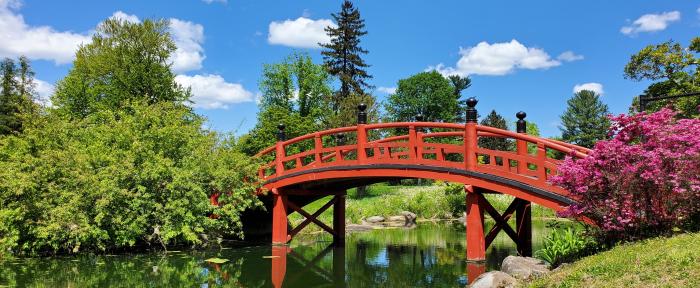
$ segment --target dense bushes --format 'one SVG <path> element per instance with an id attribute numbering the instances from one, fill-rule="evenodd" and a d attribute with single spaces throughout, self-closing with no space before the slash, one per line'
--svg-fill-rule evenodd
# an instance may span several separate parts
<path id="1" fill-rule="evenodd" d="M 667 108 L 651 114 L 642 113 L 630 116 L 621 115 L 613 118 L 611 133 L 612 139 L 598 142 L 589 157 L 577 160 L 568 157 L 559 168 L 559 176 L 553 177 L 552 182 L 569 190 L 579 202 L 564 211 L 563 216 L 586 217 L 595 222 L 605 233 L 608 240 L 635 239 L 669 233 L 674 229 L 693 222 L 697 223 L 697 218 L 700 213 L 700 134 L 700 119 L 674 119 L 675 113 Z"/>
<path id="2" fill-rule="evenodd" d="M 553 229 L 551 233 L 545 237 L 543 243 L 544 245 L 542 249 L 537 251 L 535 255 L 549 263 L 553 267 L 559 266 L 560 264 L 576 260 L 591 253 L 595 249 L 597 245 L 594 239 L 588 235 L 584 234 L 584 231 L 576 230 L 570 227 L 565 229 L 557 228 Z"/>
<path id="3" fill-rule="evenodd" d="M 94 113 L 80 120 L 69 121 L 50 114 L 20 135 L 0 138 L 0 246 L 0 255 L 9 252 L 13 254 L 34 254 L 44 252 L 76 252 L 85 250 L 100 251 L 146 244 L 166 245 L 181 243 L 201 243 L 199 234 L 220 231 L 237 233 L 241 231 L 240 212 L 258 202 L 253 195 L 254 187 L 243 180 L 253 178 L 256 166 L 246 157 L 235 151 L 229 141 L 222 141 L 213 133 L 202 130 L 202 119 L 181 104 L 161 103 L 150 105 L 134 103 L 124 109 L 114 112 L 106 110 Z M 220 207 L 210 206 L 208 196 L 216 191 L 224 191 Z M 216 219 L 208 217 L 213 213 L 220 216 Z"/>

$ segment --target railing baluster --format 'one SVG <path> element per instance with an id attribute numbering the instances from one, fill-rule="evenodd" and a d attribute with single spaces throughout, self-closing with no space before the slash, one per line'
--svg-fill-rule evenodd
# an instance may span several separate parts
<path id="1" fill-rule="evenodd" d="M 464 138 L 465 153 L 464 157 L 466 170 L 475 170 L 477 166 L 477 158 L 476 154 L 477 146 L 477 132 L 476 128 L 477 122 L 477 111 L 474 107 L 478 102 L 474 97 L 467 99 L 466 120 Z"/>
<path id="2" fill-rule="evenodd" d="M 424 135 L 423 132 L 417 132 L 416 139 L 416 153 L 417 161 L 419 161 L 419 162 L 424 160 L 423 153 L 423 145 L 424 147 L 423 139 Z"/>
<path id="3" fill-rule="evenodd" d="M 323 148 L 322 140 L 320 135 L 319 133 L 315 133 L 314 140 L 315 160 L 315 165 L 320 165 L 322 160 L 322 154 L 321 152 Z"/>
<path id="4" fill-rule="evenodd" d="M 410 125 L 409 127 L 409 131 L 408 152 L 408 157 L 414 161 L 416 161 L 417 158 L 416 153 L 417 142 L 416 138 L 416 129 L 414 125 Z"/>
<path id="5" fill-rule="evenodd" d="M 538 142 L 537 145 L 537 168 L 538 168 L 537 172 L 538 180 L 542 182 L 546 182 L 547 177 L 546 174 L 545 161 L 546 163 L 546 147 L 544 143 L 542 142 Z"/>

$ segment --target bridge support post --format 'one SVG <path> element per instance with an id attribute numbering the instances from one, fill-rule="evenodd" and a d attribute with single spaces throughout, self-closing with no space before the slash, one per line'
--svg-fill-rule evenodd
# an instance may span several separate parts
<path id="1" fill-rule="evenodd" d="M 343 244 L 345 241 L 345 220 L 346 198 L 346 194 L 342 193 L 335 196 L 335 201 L 333 207 L 333 231 L 335 232 L 333 235 L 334 243 L 339 244 Z"/>
<path id="2" fill-rule="evenodd" d="M 272 241 L 273 245 L 284 245 L 289 241 L 288 230 L 287 207 L 287 196 L 281 193 L 276 188 L 272 191 L 274 199 L 272 215 Z"/>
<path id="3" fill-rule="evenodd" d="M 520 202 L 516 209 L 516 224 L 517 242 L 517 246 L 518 254 L 522 256 L 532 256 L 532 246 L 531 213 L 531 202 L 526 200 L 518 199 L 519 203 Z"/>
<path id="4" fill-rule="evenodd" d="M 486 248 L 484 232 L 484 212 L 481 204 L 483 196 L 479 192 L 475 191 L 473 185 L 465 185 L 466 199 L 466 208 L 467 214 L 466 218 L 467 261 L 485 261 L 485 252 Z"/>

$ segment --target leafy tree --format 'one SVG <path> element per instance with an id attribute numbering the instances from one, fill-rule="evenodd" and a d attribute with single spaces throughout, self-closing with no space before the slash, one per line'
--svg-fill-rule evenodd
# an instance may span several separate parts
<path id="1" fill-rule="evenodd" d="M 161 102 L 180 102 L 189 100 L 189 92 L 174 82 L 174 75 L 167 61 L 176 48 L 168 32 L 168 22 L 164 20 L 146 20 L 141 23 L 135 23 L 114 19 L 108 19 L 99 25 L 90 43 L 79 48 L 73 66 L 66 77 L 58 83 L 52 102 L 63 113 L 74 118 L 82 118 L 97 111 L 107 109 L 113 110 L 122 108 L 132 101 L 144 101 L 151 104 Z"/>
<path id="2" fill-rule="evenodd" d="M 679 94 L 700 91 L 700 71 L 699 67 L 700 59 L 696 56 L 700 51 L 700 37 L 694 37 L 688 47 L 684 47 L 680 44 L 671 40 L 660 44 L 647 46 L 637 53 L 631 56 L 629 63 L 625 67 L 624 72 L 625 78 L 637 81 L 647 80 L 658 81 L 653 83 L 646 89 L 645 94 L 657 96 L 668 94 Z M 680 112 L 678 116 L 688 118 L 699 116 L 700 97 L 689 97 L 670 100 L 664 100 L 656 101 L 647 105 L 647 110 L 656 111 L 669 104 L 673 104 Z M 638 98 L 634 98 L 633 105 L 638 105 Z"/>
<path id="3" fill-rule="evenodd" d="M 479 146 L 487 149 L 505 151 L 511 150 L 513 147 L 513 143 L 509 139 L 496 137 L 480 137 L 478 141 Z M 501 129 L 508 130 L 507 120 L 503 117 L 494 110 L 492 110 L 485 118 L 481 120 L 480 125 L 492 127 Z"/>
<path id="4" fill-rule="evenodd" d="M 326 49 L 321 52 L 323 56 L 325 67 L 330 74 L 339 78 L 341 86 L 333 102 L 333 110 L 337 112 L 342 99 L 347 97 L 353 93 L 359 95 L 365 95 L 364 90 L 372 87 L 366 81 L 373 77 L 365 70 L 368 66 L 361 57 L 361 54 L 366 54 L 368 51 L 360 47 L 360 37 L 366 34 L 364 21 L 361 17 L 359 11 L 353 6 L 352 2 L 346 0 L 343 2 L 340 13 L 335 13 L 331 14 L 337 24 L 337 28 L 331 27 L 326 27 L 325 30 L 331 39 L 331 43 L 318 43 Z"/>
<path id="5" fill-rule="evenodd" d="M 230 141 L 222 141 L 216 134 L 202 130 L 203 119 L 193 114 L 189 108 L 177 103 L 151 103 L 133 102 L 117 111 L 104 110 L 93 113 L 80 120 L 70 120 L 52 112 L 34 127 L 30 127 L 21 134 L 0 139 L 0 221 L 4 224 L 0 228 L 0 253 L 31 254 L 54 252 L 104 251 L 142 245 L 200 244 L 204 241 L 199 234 L 219 235 L 226 234 L 241 235 L 240 213 L 258 202 L 254 195 L 255 188 L 248 179 L 254 179 L 257 166 L 244 155 L 234 151 Z M 219 207 L 210 205 L 209 196 L 222 191 Z M 219 215 L 217 219 L 209 218 L 213 214 Z"/>
<path id="6" fill-rule="evenodd" d="M 446 122 L 453 122 L 459 108 L 457 100 L 454 96 L 454 90 L 449 81 L 436 71 L 422 72 L 405 79 L 399 80 L 397 89 L 395 93 L 389 96 L 388 101 L 385 106 L 386 114 L 389 121 L 412 121 L 417 114 L 423 114 L 425 121 Z"/>
<path id="7" fill-rule="evenodd" d="M 277 141 L 278 124 L 285 124 L 285 133 L 288 139 L 319 131 L 321 126 L 311 117 L 303 117 L 298 113 L 291 113 L 282 107 L 274 106 L 258 112 L 258 121 L 255 126 L 241 141 L 240 150 L 248 155 L 255 155 L 264 149 L 274 145 Z M 288 153 L 299 152 L 301 151 L 288 151 Z M 310 146 L 299 148 L 311 148 Z"/>
<path id="8" fill-rule="evenodd" d="M 566 112 L 561 116 L 562 126 L 561 128 L 563 140 L 571 143 L 590 148 L 598 141 L 606 138 L 608 129 L 610 125 L 610 121 L 608 118 L 609 113 L 607 105 L 602 102 L 598 94 L 592 91 L 586 90 L 582 90 L 574 94 L 572 98 L 567 101 L 568 106 Z"/>
<path id="9" fill-rule="evenodd" d="M 608 240 L 636 240 L 640 238 L 672 234 L 674 229 L 687 227 L 700 217 L 700 147 L 700 135 L 688 131 L 700 131 L 700 119 L 677 119 L 674 111 L 665 108 L 650 114 L 623 115 L 613 118 L 612 139 L 598 142 L 590 156 L 582 159 L 567 158 L 558 168 L 558 174 L 551 179 L 552 183 L 568 190 L 573 198 L 578 199 L 577 203 L 568 207 L 561 215 L 567 217 L 585 217 L 596 223 L 604 232 Z"/>

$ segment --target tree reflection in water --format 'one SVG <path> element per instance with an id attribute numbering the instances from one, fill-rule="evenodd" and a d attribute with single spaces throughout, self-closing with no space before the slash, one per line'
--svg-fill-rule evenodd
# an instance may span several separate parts
<path id="1" fill-rule="evenodd" d="M 345 247 L 334 247 L 326 236 L 320 236 L 321 240 L 308 244 L 299 244 L 296 240 L 288 247 L 254 246 L 212 251 L 159 253 L 133 255 L 60 257 L 7 260 L 0 261 L 0 286 L 39 287 L 278 287 L 422 287 L 450 287 L 467 285 L 467 272 L 499 269 L 503 258 L 516 253 L 515 245 L 504 235 L 500 235 L 488 251 L 485 266 L 471 265 L 465 261 L 465 230 L 463 226 L 448 224 L 422 224 L 413 229 L 378 230 L 347 235 Z M 542 236 L 548 232 L 544 222 L 536 220 L 533 224 L 533 245 L 535 250 L 541 248 Z M 215 264 L 203 261 L 212 257 L 228 259 L 227 263 Z"/>

